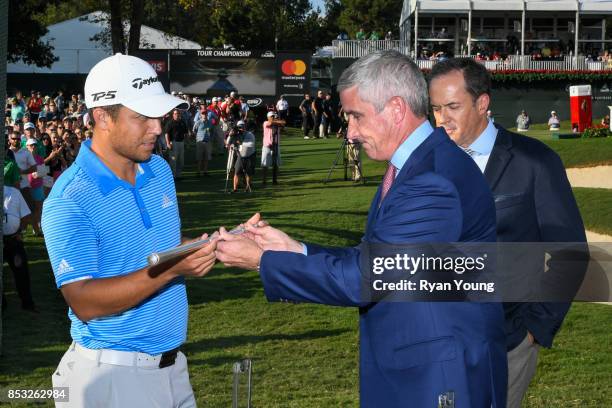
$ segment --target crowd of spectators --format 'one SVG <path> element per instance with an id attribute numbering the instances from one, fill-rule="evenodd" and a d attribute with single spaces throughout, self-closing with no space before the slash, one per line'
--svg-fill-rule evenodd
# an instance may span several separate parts
<path id="1" fill-rule="evenodd" d="M 5 113 L 7 162 L 13 161 L 20 171 L 19 187 L 32 213 L 28 220 L 34 235 L 40 235 L 40 210 L 42 202 L 61 173 L 73 163 L 77 156 L 82 143 L 93 136 L 92 126 L 82 95 L 76 93 L 67 98 L 62 91 L 43 97 L 39 91 L 32 91 L 28 99 L 18 91 L 6 101 Z M 241 122 L 241 128 L 255 130 L 254 116 L 244 97 L 233 91 L 223 96 L 216 96 L 208 99 L 172 91 L 174 95 L 184 99 L 190 104 L 190 108 L 184 111 L 174 110 L 162 119 L 162 132 L 159 136 L 154 151 L 169 162 L 175 179 L 181 177 L 185 159 L 185 149 L 195 145 L 195 153 L 197 165 L 196 176 L 208 176 L 208 164 L 213 156 L 224 156 L 229 148 L 227 141 L 228 133 Z M 269 108 L 279 114 L 281 120 L 287 120 L 289 105 L 282 96 L 276 105 Z"/>
<path id="2" fill-rule="evenodd" d="M 358 31 L 355 33 L 355 37 L 351 39 L 362 41 L 364 40 L 377 41 L 382 40 L 383 38 L 380 33 L 383 31 L 373 30 L 368 34 L 361 26 Z M 347 32 L 343 32 L 339 33 L 336 39 L 342 41 L 351 40 Z M 389 41 L 394 39 L 391 31 L 386 31 L 388 32 L 384 35 L 384 40 Z"/>

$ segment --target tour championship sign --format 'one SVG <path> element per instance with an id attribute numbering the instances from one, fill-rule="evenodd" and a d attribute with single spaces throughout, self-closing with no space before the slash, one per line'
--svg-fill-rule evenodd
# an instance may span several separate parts
<path id="1" fill-rule="evenodd" d="M 290 105 L 295 106 L 299 104 L 303 98 L 304 93 L 310 92 L 310 85 L 311 73 L 310 67 L 311 61 L 310 54 L 302 52 L 278 52 L 276 62 L 276 70 L 277 74 L 276 83 L 276 91 L 277 95 L 284 95 Z"/>
<path id="2" fill-rule="evenodd" d="M 291 106 L 297 106 L 303 98 L 304 93 L 310 92 L 311 68 L 311 57 L 307 51 L 280 52 L 276 54 L 270 51 L 247 50 L 200 49 L 198 50 L 141 50 L 135 55 L 148 61 L 156 71 L 166 90 L 175 91 L 208 98 L 215 96 L 222 97 L 233 91 L 246 97 L 252 107 L 273 103 L 283 94 Z"/>

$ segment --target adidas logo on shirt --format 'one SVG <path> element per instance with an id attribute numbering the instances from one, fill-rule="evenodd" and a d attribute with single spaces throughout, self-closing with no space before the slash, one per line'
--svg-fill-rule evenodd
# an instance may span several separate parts
<path id="1" fill-rule="evenodd" d="M 74 270 L 74 268 L 70 266 L 68 262 L 64 259 L 62 259 L 59 264 L 57 272 L 59 273 L 57 274 L 61 274 L 70 272 Z"/>
<path id="2" fill-rule="evenodd" d="M 173 205 L 175 203 L 165 194 L 163 194 L 162 203 L 162 208 L 164 208 L 164 209 Z"/>

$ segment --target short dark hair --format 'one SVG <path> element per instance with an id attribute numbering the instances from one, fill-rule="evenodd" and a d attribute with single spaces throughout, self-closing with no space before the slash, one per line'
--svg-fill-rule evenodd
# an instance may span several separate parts
<path id="1" fill-rule="evenodd" d="M 115 122 L 116 121 L 119 114 L 120 110 L 123 105 L 119 104 L 113 104 L 115 105 L 111 105 L 98 107 L 88 109 L 88 113 L 89 121 L 90 122 L 92 127 L 95 127 L 95 121 L 93 113 L 93 109 L 98 108 L 102 109 L 103 110 L 109 115 L 113 122 Z"/>
<path id="2" fill-rule="evenodd" d="M 474 101 L 482 94 L 490 95 L 491 91 L 491 79 L 489 74 L 484 65 L 471 58 L 450 58 L 436 63 L 431 70 L 429 77 L 429 84 L 438 77 L 448 74 L 454 71 L 460 71 L 463 75 L 467 91 L 471 96 Z"/>

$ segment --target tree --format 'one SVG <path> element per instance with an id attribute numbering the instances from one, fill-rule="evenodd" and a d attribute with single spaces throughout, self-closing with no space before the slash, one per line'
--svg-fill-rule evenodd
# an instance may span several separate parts
<path id="1" fill-rule="evenodd" d="M 388 31 L 396 31 L 398 24 L 403 2 L 400 0 L 343 0 L 343 9 L 339 17 L 339 26 L 348 32 L 352 37 L 361 27 L 367 32 L 377 31 L 381 35 Z"/>
<path id="2" fill-rule="evenodd" d="M 128 53 L 132 54 L 137 51 L 140 47 L 140 43 L 141 27 L 143 22 L 144 10 L 144 0 L 132 0 L 132 12 L 130 20 L 130 28 L 128 46 Z"/>
<path id="3" fill-rule="evenodd" d="M 117 53 L 121 53 L 125 54 L 125 42 L 124 37 L 123 16 L 121 4 L 121 0 L 109 0 L 110 16 L 110 30 L 111 42 L 113 54 Z"/>
<path id="4" fill-rule="evenodd" d="M 21 0 L 19 1 L 9 1 L 8 14 L 8 37 L 7 58 L 8 62 L 16 62 L 20 60 L 26 63 L 36 65 L 42 67 L 50 67 L 55 60 L 53 53 L 53 48 L 48 42 L 44 42 L 40 39 L 48 32 L 46 26 L 35 20 L 34 16 L 43 12 L 49 3 L 37 0 Z"/>

